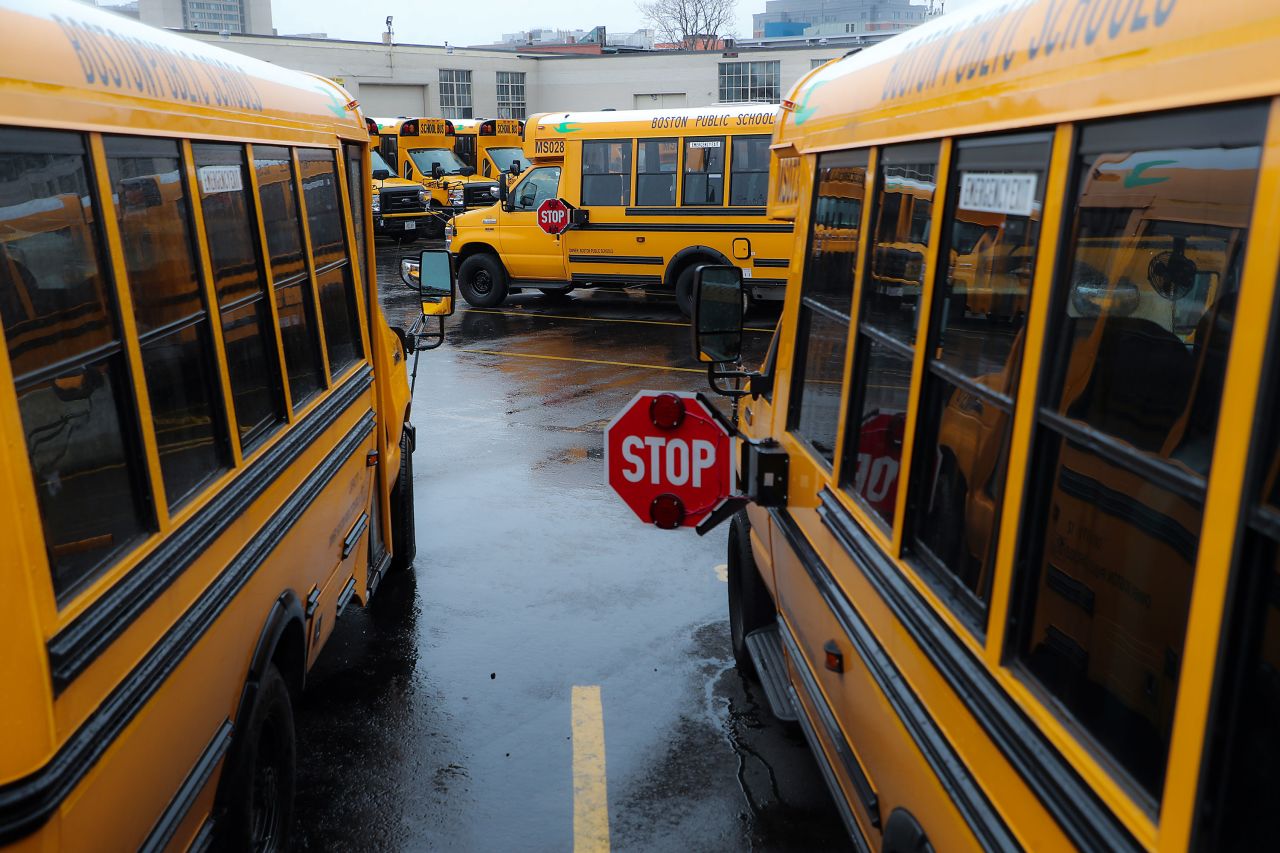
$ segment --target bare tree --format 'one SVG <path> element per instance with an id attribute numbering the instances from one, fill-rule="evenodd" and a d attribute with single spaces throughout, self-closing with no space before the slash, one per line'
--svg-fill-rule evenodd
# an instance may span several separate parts
<path id="1" fill-rule="evenodd" d="M 653 25 L 658 33 L 660 41 L 675 44 L 686 49 L 716 49 L 720 37 L 729 35 L 735 19 L 737 0 L 651 0 L 637 3 L 637 8 Z"/>

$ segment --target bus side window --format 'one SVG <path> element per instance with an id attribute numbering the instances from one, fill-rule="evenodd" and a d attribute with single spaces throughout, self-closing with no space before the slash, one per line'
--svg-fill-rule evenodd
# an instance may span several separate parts
<path id="1" fill-rule="evenodd" d="M 724 170 L 725 160 L 724 137 L 689 137 L 685 141 L 682 205 L 724 205 Z"/>
<path id="2" fill-rule="evenodd" d="M 638 141 L 636 202 L 637 206 L 674 206 L 676 202 L 676 175 L 678 151 L 677 139 L 642 139 Z"/>
<path id="3" fill-rule="evenodd" d="M 807 442 L 819 458 L 832 465 L 836 445 L 842 384 L 852 302 L 853 284 L 860 243 L 859 220 L 848 224 L 839 221 L 840 205 L 831 203 L 833 199 L 847 199 L 860 205 L 865 191 L 868 154 L 866 150 L 825 154 L 820 158 L 808 252 L 801 287 L 801 304 L 797 332 L 791 403 L 788 415 L 788 428 Z"/>
<path id="4" fill-rule="evenodd" d="M 109 137 L 104 140 L 127 271 L 168 506 L 173 509 L 194 495 L 202 484 L 231 464 L 216 390 L 221 384 L 211 337 L 213 333 L 198 276 L 195 243 L 179 145 L 175 140 Z"/>
<path id="5" fill-rule="evenodd" d="M 263 221 L 267 237 L 268 250 L 292 404 L 295 410 L 324 387 L 324 372 L 315 323 L 315 311 L 304 258 L 301 225 L 290 152 L 284 147 L 254 146 L 254 166 L 258 181 Z"/>
<path id="6" fill-rule="evenodd" d="M 1023 598 L 1013 604 L 1021 630 L 1009 643 L 1032 678 L 1072 715 L 1074 730 L 1084 729 L 1157 802 L 1163 787 L 1225 364 L 1233 327 L 1239 260 L 1245 252 L 1266 124 L 1267 106 L 1250 105 L 1189 111 L 1084 125 L 1076 155 L 1077 187 L 1066 221 L 1073 224 L 1054 292 L 1026 511 L 1019 561 Z M 1135 186 L 1141 188 L 1141 205 L 1133 205 Z"/>
<path id="7" fill-rule="evenodd" d="M 1235 591 L 1224 616 L 1224 642 L 1207 745 L 1213 746 L 1201 795 L 1207 801 L 1201 811 L 1209 820 L 1201 829 L 1197 850 L 1267 850 L 1274 842 L 1280 823 L 1277 795 L 1280 790 L 1280 383 L 1273 373 L 1269 389 L 1264 390 L 1257 406 L 1262 416 L 1251 464 L 1251 483 L 1241 510 L 1245 528 L 1229 588 Z M 1273 322 L 1268 363 L 1275 365 L 1280 354 L 1280 323 Z"/>
<path id="8" fill-rule="evenodd" d="M 583 166 L 581 198 L 583 206 L 625 206 L 631 203 L 631 140 L 611 140 L 607 141 L 587 141 L 582 143 L 582 162 Z"/>
<path id="9" fill-rule="evenodd" d="M 351 144 L 344 144 L 344 151 L 349 199 L 356 244 L 355 254 L 358 260 L 361 279 L 367 275 L 367 256 L 365 224 L 366 203 L 364 194 L 368 191 L 370 180 L 364 170 L 364 164 L 369 158 L 362 146 Z"/>
<path id="10" fill-rule="evenodd" d="M 0 309 L 54 591 L 60 604 L 112 564 L 121 554 L 155 528 L 136 411 L 96 201 L 85 142 L 78 134 L 0 128 L 0 193 L 6 201 L 0 212 Z"/>
<path id="11" fill-rule="evenodd" d="M 252 202 L 244 146 L 235 144 L 194 143 L 192 147 L 199 182 L 201 205 L 219 309 L 236 420 L 243 450 L 247 451 L 261 442 L 286 416 L 276 342 Z"/>
<path id="12" fill-rule="evenodd" d="M 738 136 L 732 138 L 732 150 L 730 184 L 730 206 L 764 206 L 768 197 L 769 149 L 770 136 Z"/>
<path id="13" fill-rule="evenodd" d="M 298 152 L 304 196 L 330 371 L 335 378 L 347 367 L 363 357 L 363 346 L 360 332 L 355 290 L 339 196 L 334 151 L 327 149 L 301 148 Z"/>
<path id="14" fill-rule="evenodd" d="M 894 523 L 899 472 L 910 390 L 910 379 L 917 334 L 917 316 L 922 287 L 938 161 L 939 143 L 931 142 L 888 147 L 881 150 L 876 205 L 871 218 L 874 240 L 863 273 L 862 301 L 859 315 L 850 401 L 842 458 L 841 484 L 891 528 Z"/>
<path id="15" fill-rule="evenodd" d="M 937 271 L 933 277 L 933 335 L 923 387 L 908 536 L 916 560 L 971 626 L 984 631 L 1011 426 L 1026 312 L 1035 264 L 1042 204 L 1051 146 L 1050 133 L 963 139 L 956 143 Z"/>

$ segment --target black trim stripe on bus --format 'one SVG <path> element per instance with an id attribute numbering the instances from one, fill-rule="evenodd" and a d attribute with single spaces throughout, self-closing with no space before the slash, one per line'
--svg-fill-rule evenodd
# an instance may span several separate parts
<path id="1" fill-rule="evenodd" d="M 786 279 L 767 279 L 747 278 L 743 280 L 744 286 L 751 287 L 755 286 L 762 287 L 781 287 L 787 284 Z"/>
<path id="2" fill-rule="evenodd" d="M 768 267 L 771 268 L 789 268 L 791 261 L 787 258 L 757 258 L 753 258 L 753 266 L 760 268 Z"/>
<path id="3" fill-rule="evenodd" d="M 663 258 L 659 256 L 633 256 L 611 255 L 579 254 L 568 254 L 569 263 L 596 264 L 624 264 L 647 265 L 660 265 L 664 263 Z"/>
<path id="4" fill-rule="evenodd" d="M 643 232 L 676 232 L 691 233 L 714 232 L 759 233 L 793 233 L 794 225 L 790 223 L 744 224 L 708 223 L 672 224 L 590 223 L 575 226 L 576 230 Z"/>
<path id="5" fill-rule="evenodd" d="M 193 649 L 301 517 L 373 431 L 376 418 L 370 409 L 357 422 L 226 566 L 220 574 L 81 725 L 69 737 L 47 765 L 21 779 L 0 786 L 0 846 L 27 836 L 46 822 L 161 687 L 163 683 Z"/>
<path id="6" fill-rule="evenodd" d="M 943 678 L 1076 847 L 1082 850 L 1141 850 L 1134 837 L 1075 770 L 1016 705 L 981 662 L 977 660 L 906 578 L 896 564 L 881 552 L 827 487 L 821 491 L 818 513 L 825 526 L 849 553 L 854 563 Z"/>
<path id="7" fill-rule="evenodd" d="M 906 681 L 878 640 L 836 582 L 830 571 L 786 509 L 770 508 L 770 513 L 779 531 L 804 568 L 874 680 L 938 780 L 983 850 L 1020 850 L 1021 846 L 941 729 Z"/>
<path id="8" fill-rule="evenodd" d="M 144 853 L 158 853 L 168 848 L 176 832 L 189 813 L 192 806 L 211 778 L 215 770 L 231 745 L 233 725 L 229 719 L 224 719 L 212 739 L 206 747 L 144 842 L 138 849 Z"/>
<path id="9" fill-rule="evenodd" d="M 693 205 L 683 207 L 626 207 L 625 216 L 659 216 L 676 217 L 689 216 L 694 217 L 713 216 L 724 217 L 737 216 L 762 217 L 766 215 L 766 208 L 762 206 L 751 207 L 717 206 L 698 207 Z"/>
<path id="10" fill-rule="evenodd" d="M 83 672 L 232 524 L 273 484 L 291 461 L 308 449 L 372 385 L 372 369 L 367 366 L 353 375 L 227 486 L 193 517 L 176 530 L 132 570 L 47 643 L 47 650 L 56 697 Z"/>
<path id="11" fill-rule="evenodd" d="M 624 274 L 580 273 L 571 273 L 571 281 L 581 283 L 615 284 L 650 285 L 660 285 L 663 277 L 654 275 Z"/>
<path id="12" fill-rule="evenodd" d="M 814 709 L 828 740 L 840 761 L 858 796 L 873 828 L 882 829 L 882 819 L 878 795 L 844 735 L 796 639 L 784 620 L 779 620 L 779 629 L 784 645 L 792 659 L 795 670 L 800 675 L 800 684 L 791 686 L 793 701 L 798 707 L 802 707 L 797 688 L 804 691 L 804 697 Z M 841 790 L 838 786 L 832 791 L 833 798 L 842 799 Z M 803 723 L 808 723 L 807 715 L 800 712 L 799 717 Z M 822 753 L 821 747 L 815 744 L 814 753 Z"/>

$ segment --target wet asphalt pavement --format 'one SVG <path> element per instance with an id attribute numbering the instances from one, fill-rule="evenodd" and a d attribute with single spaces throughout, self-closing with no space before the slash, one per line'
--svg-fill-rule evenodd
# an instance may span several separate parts
<path id="1" fill-rule="evenodd" d="M 299 714 L 299 771 L 294 843 L 301 850 L 571 850 L 575 844 L 571 695 L 574 686 L 599 686 L 603 714 L 610 844 L 617 850 L 842 850 L 850 844 L 800 732 L 771 719 L 760 687 L 744 681 L 732 666 L 724 576 L 727 523 L 702 539 L 689 530 L 666 532 L 641 524 L 604 484 L 602 430 L 617 411 L 640 389 L 705 390 L 704 374 L 688 355 L 688 330 L 669 296 L 582 290 L 561 301 L 526 292 L 487 312 L 460 305 L 441 349 L 421 354 L 412 414 L 419 434 L 414 458 L 418 551 L 414 572 L 388 579 L 372 609 L 347 611 L 313 672 Z M 378 244 L 383 309 L 392 325 L 407 325 L 416 308 L 413 294 L 398 283 L 399 257 L 437 244 Z M 762 359 L 777 312 L 756 311 L 748 322 L 765 330 L 746 334 L 749 362 Z"/>

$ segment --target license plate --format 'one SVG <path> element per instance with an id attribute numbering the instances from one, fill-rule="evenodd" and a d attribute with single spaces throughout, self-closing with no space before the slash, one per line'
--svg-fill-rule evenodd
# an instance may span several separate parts
<path id="1" fill-rule="evenodd" d="M 404 223 L 404 227 L 406 231 L 416 229 L 416 222 L 411 220 Z"/>

